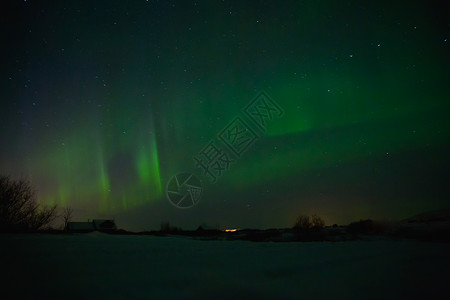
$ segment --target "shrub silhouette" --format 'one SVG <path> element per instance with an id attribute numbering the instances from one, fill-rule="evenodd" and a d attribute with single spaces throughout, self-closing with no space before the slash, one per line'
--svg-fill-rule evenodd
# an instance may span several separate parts
<path id="1" fill-rule="evenodd" d="M 323 219 L 317 215 L 315 214 L 314 213 L 311 217 L 311 225 L 312 229 L 323 229 L 325 225 L 325 223 Z"/>
<path id="2" fill-rule="evenodd" d="M 296 221 L 293 227 L 296 231 L 306 232 L 312 228 L 312 224 L 309 216 L 307 215 L 302 215 L 298 216 Z"/>
<path id="3" fill-rule="evenodd" d="M 168 233 L 180 231 L 182 231 L 182 228 L 179 228 L 175 226 L 171 226 L 169 221 L 166 222 L 161 222 L 160 229 L 161 232 Z"/>
<path id="4" fill-rule="evenodd" d="M 296 239 L 299 241 L 319 241 L 325 238 L 324 230 L 323 229 L 325 224 L 324 220 L 314 213 L 312 216 L 302 215 L 298 216 L 296 221 L 293 227 L 293 229 L 296 234 Z"/>
<path id="5" fill-rule="evenodd" d="M 353 222 L 348 225 L 347 230 L 349 233 L 354 234 L 359 234 L 357 233 L 363 234 L 374 233 L 379 231 L 378 227 L 374 221 L 370 219 L 366 219 L 368 220 L 361 220 L 357 222 Z"/>
<path id="6" fill-rule="evenodd" d="M 316 214 L 313 214 L 311 217 L 307 215 L 299 215 L 293 227 L 296 231 L 305 232 L 307 232 L 313 230 L 319 230 L 324 228 L 325 224 L 324 220 Z"/>
<path id="7" fill-rule="evenodd" d="M 45 228 L 47 226 L 56 218 L 56 206 L 47 206 L 41 205 L 37 202 L 35 193 L 29 181 L 23 180 L 11 180 L 9 176 L 0 176 L 0 231 L 5 232 L 34 231 Z"/>

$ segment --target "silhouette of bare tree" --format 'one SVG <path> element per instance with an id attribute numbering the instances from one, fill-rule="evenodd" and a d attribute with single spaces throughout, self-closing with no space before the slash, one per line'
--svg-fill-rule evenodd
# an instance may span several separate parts
<path id="1" fill-rule="evenodd" d="M 56 218 L 56 205 L 52 206 L 47 206 L 39 204 L 37 201 L 35 193 L 29 181 L 23 180 L 13 180 L 8 176 L 0 176 L 0 231 L 6 232 L 15 231 L 32 231 L 42 229 L 49 225 Z"/>
<path id="2" fill-rule="evenodd" d="M 63 218 L 64 226 L 64 230 L 67 230 L 67 226 L 70 221 L 72 220 L 73 214 L 73 209 L 70 207 L 68 206 L 64 208 L 63 209 L 61 217 Z"/>

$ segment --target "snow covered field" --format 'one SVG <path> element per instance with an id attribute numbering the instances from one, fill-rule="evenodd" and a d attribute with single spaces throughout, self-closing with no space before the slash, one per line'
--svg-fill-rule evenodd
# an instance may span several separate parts
<path id="1" fill-rule="evenodd" d="M 127 298 L 164 299 L 357 299 L 436 299 L 441 295 L 448 295 L 450 256 L 450 243 L 431 243 L 411 241 L 372 240 L 366 241 L 326 242 L 257 243 L 245 241 L 200 241 L 182 237 L 128 236 L 91 233 L 70 235 L 0 235 L 3 270 L 7 275 L 7 279 L 2 281 L 2 294 L 15 299 L 24 296 L 32 298 L 84 299 L 88 298 L 115 299 Z"/>

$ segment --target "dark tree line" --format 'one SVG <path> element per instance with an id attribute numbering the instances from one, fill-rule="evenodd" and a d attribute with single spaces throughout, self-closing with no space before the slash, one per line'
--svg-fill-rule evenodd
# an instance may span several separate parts
<path id="1" fill-rule="evenodd" d="M 56 217 L 56 205 L 52 206 L 46 206 L 38 203 L 35 192 L 30 183 L 30 182 L 22 179 L 18 180 L 13 180 L 8 176 L 0 176 L 0 232 L 23 232 L 34 231 L 46 228 Z"/>

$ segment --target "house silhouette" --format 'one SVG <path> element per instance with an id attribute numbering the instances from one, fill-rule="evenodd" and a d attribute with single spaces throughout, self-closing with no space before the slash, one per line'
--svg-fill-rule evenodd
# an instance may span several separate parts
<path id="1" fill-rule="evenodd" d="M 94 220 L 89 220 L 86 222 L 70 222 L 67 224 L 66 231 L 78 233 L 86 233 L 95 231 L 110 232 L 117 230 L 117 227 L 115 223 L 114 219 L 92 219 Z"/>

